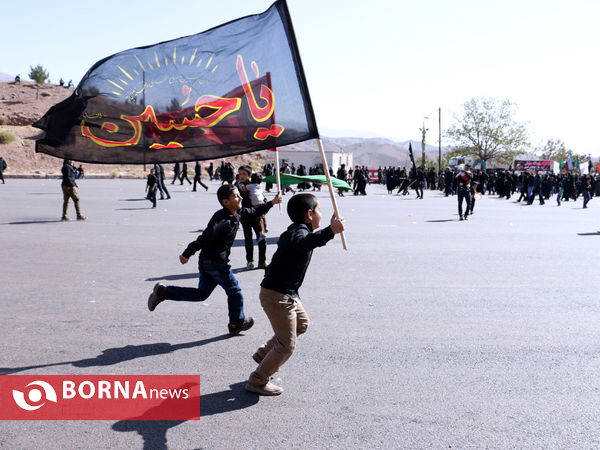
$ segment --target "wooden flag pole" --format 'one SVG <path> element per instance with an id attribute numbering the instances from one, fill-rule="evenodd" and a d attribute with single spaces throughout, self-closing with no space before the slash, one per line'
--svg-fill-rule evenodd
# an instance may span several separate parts
<path id="1" fill-rule="evenodd" d="M 278 150 L 277 146 L 274 148 L 276 157 L 276 181 L 277 183 L 278 193 L 284 194 L 281 192 L 280 169 L 279 157 Z M 266 73 L 267 78 L 267 82 L 270 89 L 272 89 L 271 72 Z M 275 114 L 273 110 L 272 118 L 272 122 L 275 123 Z M 279 203 L 280 214 L 282 214 L 282 203 Z"/>
<path id="2" fill-rule="evenodd" d="M 281 193 L 281 189 L 280 170 L 280 166 L 278 152 L 278 148 L 275 149 L 276 161 L 276 178 L 278 193 Z M 282 214 L 282 203 L 279 203 L 280 214 Z"/>
<path id="3" fill-rule="evenodd" d="M 330 175 L 325 153 L 321 139 L 317 137 L 317 141 L 322 160 L 324 172 L 326 177 L 330 195 L 334 210 L 335 215 L 339 220 L 340 216 Z M 348 250 L 344 232 L 342 231 L 340 234 L 344 250 Z"/>

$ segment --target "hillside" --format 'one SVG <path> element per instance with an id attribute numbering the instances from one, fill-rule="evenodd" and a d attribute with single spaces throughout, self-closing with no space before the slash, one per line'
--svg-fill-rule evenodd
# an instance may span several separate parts
<path id="1" fill-rule="evenodd" d="M 409 167 L 411 164 L 409 157 L 409 145 L 411 143 L 415 159 L 421 158 L 421 141 L 413 141 L 397 142 L 382 138 L 330 138 L 324 137 L 323 142 L 324 148 L 329 151 L 335 151 L 353 153 L 354 164 L 374 168 L 388 166 L 404 166 Z M 288 147 L 293 150 L 304 151 L 315 151 L 315 144 L 312 142 L 305 142 L 291 145 Z M 426 144 L 426 158 L 437 161 L 439 152 L 438 147 Z M 442 153 L 446 152 L 448 148 L 442 148 Z"/>

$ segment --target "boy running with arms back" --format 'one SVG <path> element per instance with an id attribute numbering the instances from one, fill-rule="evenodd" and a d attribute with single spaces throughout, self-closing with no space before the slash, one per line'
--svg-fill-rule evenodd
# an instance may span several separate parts
<path id="1" fill-rule="evenodd" d="M 218 188 L 217 195 L 218 199 L 223 208 L 214 214 L 203 232 L 194 242 L 190 243 L 183 253 L 179 258 L 182 265 L 186 264 L 191 256 L 200 250 L 199 263 L 199 283 L 198 288 L 167 286 L 157 283 L 148 299 L 148 310 L 153 311 L 159 303 L 165 300 L 186 301 L 198 302 L 206 300 L 218 284 L 223 288 L 227 295 L 229 314 L 229 321 L 228 328 L 230 333 L 234 334 L 250 329 L 254 323 L 254 319 L 245 317 L 243 307 L 244 302 L 241 289 L 229 265 L 229 256 L 241 220 L 245 217 L 250 217 L 267 213 L 274 204 L 281 203 L 282 199 L 281 195 L 277 194 L 274 199 L 257 207 L 247 208 L 242 208 L 242 199 L 238 190 L 234 185 L 226 184 Z"/>

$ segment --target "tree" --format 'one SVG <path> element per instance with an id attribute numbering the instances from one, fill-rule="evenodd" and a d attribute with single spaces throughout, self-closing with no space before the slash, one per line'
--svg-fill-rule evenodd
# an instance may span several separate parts
<path id="1" fill-rule="evenodd" d="M 562 161 L 566 160 L 569 153 L 571 154 L 572 158 L 578 158 L 580 162 L 588 159 L 589 155 L 581 153 L 576 153 L 569 149 L 567 149 L 563 141 L 559 139 L 548 139 L 546 143 L 542 146 L 537 147 L 536 151 L 542 159 L 557 161 Z"/>
<path id="2" fill-rule="evenodd" d="M 42 65 L 38 64 L 35 68 L 30 66 L 31 70 L 29 74 L 29 78 L 39 84 L 44 84 L 48 79 L 49 81 L 49 73 L 44 69 Z"/>
<path id="3" fill-rule="evenodd" d="M 515 156 L 529 146 L 526 128 L 525 124 L 516 122 L 513 118 L 516 106 L 507 99 L 501 101 L 493 98 L 472 98 L 463 104 L 463 116 L 446 131 L 446 135 L 460 148 L 463 156 L 471 156 L 486 162 L 493 161 L 506 164 L 511 163 Z"/>
<path id="4" fill-rule="evenodd" d="M 536 153 L 540 154 L 541 158 L 548 160 L 558 161 L 562 159 L 566 159 L 567 153 L 568 151 L 563 141 L 559 139 L 548 139 L 546 143 L 542 146 L 536 148 Z"/>

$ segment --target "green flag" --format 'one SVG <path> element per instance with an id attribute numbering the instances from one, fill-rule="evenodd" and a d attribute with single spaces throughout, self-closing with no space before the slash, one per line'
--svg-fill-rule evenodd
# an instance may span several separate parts
<path id="1" fill-rule="evenodd" d="M 327 185 L 327 180 L 325 175 L 314 175 L 302 176 L 282 173 L 280 176 L 282 185 L 286 185 L 299 184 L 305 182 L 311 182 L 317 184 L 323 185 Z M 331 177 L 333 187 L 346 190 L 352 190 L 351 186 L 347 183 L 334 177 Z M 271 175 L 263 180 L 263 182 L 277 184 L 276 175 Z"/>

